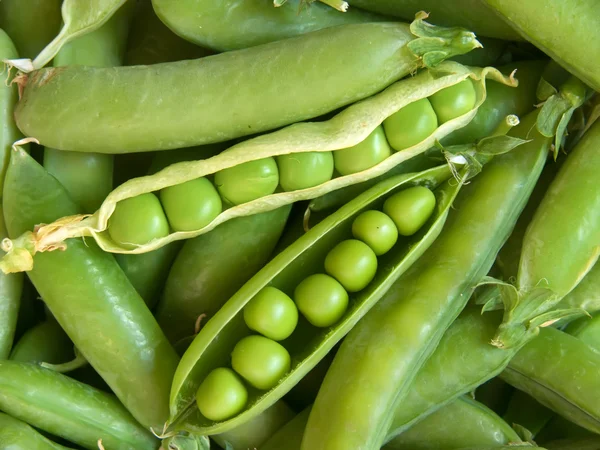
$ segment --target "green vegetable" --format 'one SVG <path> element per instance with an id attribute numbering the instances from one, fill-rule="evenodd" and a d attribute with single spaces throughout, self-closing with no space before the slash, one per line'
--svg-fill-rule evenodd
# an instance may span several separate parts
<path id="1" fill-rule="evenodd" d="M 476 102 L 476 93 L 471 80 L 467 79 L 457 84 L 442 90 L 432 95 L 429 99 L 432 107 L 436 114 L 439 123 L 444 123 L 462 115 L 465 114 L 473 108 Z"/>
<path id="2" fill-rule="evenodd" d="M 363 141 L 352 147 L 335 151 L 333 154 L 335 168 L 341 175 L 348 175 L 366 170 L 377 165 L 386 159 L 391 155 L 391 150 L 386 138 L 383 127 L 379 126 Z"/>
<path id="3" fill-rule="evenodd" d="M 57 364 L 64 363 L 73 359 L 73 344 L 57 322 L 52 319 L 49 319 L 28 330 L 18 341 L 13 348 L 10 355 L 10 359 L 14 361 Z"/>
<path id="4" fill-rule="evenodd" d="M 246 404 L 248 395 L 247 391 L 241 379 L 230 368 L 217 368 L 209 373 L 198 389 L 196 396 L 197 405 L 202 414 L 214 420 L 224 420 L 239 412 Z"/>
<path id="5" fill-rule="evenodd" d="M 279 183 L 279 177 L 278 168 L 274 158 L 266 158 L 258 160 L 252 161 L 219 171 L 215 175 L 215 183 L 219 192 L 227 203 L 237 205 L 248 202 L 272 194 L 276 189 Z"/>
<path id="6" fill-rule="evenodd" d="M 361 291 L 373 280 L 377 271 L 378 264 L 376 255 L 370 247 L 361 241 L 350 239 L 341 242 L 334 247 L 327 255 L 324 262 L 326 272 L 337 280 L 350 293 Z"/>
<path id="7" fill-rule="evenodd" d="M 273 287 L 268 286 L 261 290 L 244 308 L 244 319 L 246 324 L 250 329 L 259 333 L 268 338 L 278 341 L 285 339 L 291 335 L 297 325 L 298 317 L 298 311 L 292 299 L 283 292 Z"/>
<path id="8" fill-rule="evenodd" d="M 349 299 L 348 293 L 340 283 L 334 278 L 328 275 L 322 274 L 315 274 L 306 278 L 299 283 L 294 292 L 294 299 L 302 315 L 313 325 L 317 327 L 328 327 L 337 323 L 347 311 Z"/>
<path id="9" fill-rule="evenodd" d="M 317 186 L 328 181 L 332 178 L 334 169 L 334 159 L 331 152 L 306 152 L 277 156 L 277 164 L 279 171 L 279 182 L 283 190 L 288 191 L 299 190 Z"/>
<path id="10" fill-rule="evenodd" d="M 261 390 L 268 390 L 278 383 L 290 368 L 290 356 L 286 349 L 280 344 L 272 340 L 262 336 L 256 335 L 253 335 L 242 338 L 235 346 L 231 356 L 233 369 L 254 387 Z"/>
<path id="11" fill-rule="evenodd" d="M 51 441 L 39 433 L 33 428 L 26 423 L 0 412 L 0 440 L 6 448 L 18 450 L 68 450 L 67 448 Z"/>
<path id="12" fill-rule="evenodd" d="M 376 210 L 370 210 L 363 213 L 356 218 L 352 225 L 352 233 L 355 238 L 360 240 L 367 244 L 374 252 L 378 256 L 385 254 L 395 245 L 398 239 L 398 231 L 392 219 L 386 214 Z"/>
<path id="13" fill-rule="evenodd" d="M 409 104 L 387 118 L 383 123 L 385 134 L 390 145 L 394 150 L 399 151 L 417 144 L 433 133 L 438 126 L 438 118 L 428 98 L 425 98 Z"/>
<path id="14" fill-rule="evenodd" d="M 405 236 L 410 236 L 417 232 L 427 221 L 435 209 L 435 196 L 428 188 L 417 186 L 392 196 L 384 203 L 383 210 L 393 221 L 397 228 L 400 235 Z"/>

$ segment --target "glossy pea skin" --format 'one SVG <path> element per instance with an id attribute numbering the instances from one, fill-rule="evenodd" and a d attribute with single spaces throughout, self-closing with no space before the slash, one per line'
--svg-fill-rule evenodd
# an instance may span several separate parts
<path id="1" fill-rule="evenodd" d="M 215 174 L 215 183 L 219 192 L 225 201 L 233 205 L 239 205 L 272 194 L 276 189 L 279 183 L 279 174 L 277 165 L 274 158 L 268 157 L 234 166 L 220 171 Z"/>
<path id="2" fill-rule="evenodd" d="M 477 98 L 473 82 L 468 78 L 461 82 L 443 89 L 430 96 L 429 100 L 437 116 L 439 124 L 443 124 L 470 111 L 475 105 Z"/>
<path id="3" fill-rule="evenodd" d="M 236 414 L 243 409 L 247 401 L 248 394 L 247 390 L 239 376 L 229 368 L 217 368 L 210 372 L 198 389 L 196 396 L 197 405 L 201 413 L 207 418 L 211 420 L 218 421 L 224 420 Z"/>
<path id="4" fill-rule="evenodd" d="M 176 231 L 191 231 L 203 228 L 211 222 L 222 210 L 222 204 L 221 199 L 216 189 L 208 179 L 202 177 L 187 182 L 165 188 L 160 191 L 160 200 L 166 214 L 169 223 L 172 229 Z"/>
<path id="5" fill-rule="evenodd" d="M 20 450 L 69 450 L 68 448 L 51 441 L 25 422 L 14 418 L 4 413 L 0 413 L 0 441 L 5 449 Z"/>
<path id="6" fill-rule="evenodd" d="M 419 143 L 432 134 L 436 129 L 438 125 L 438 118 L 428 98 L 423 98 L 405 106 L 384 120 L 383 127 L 388 141 L 390 145 L 394 150 L 399 151 Z"/>
<path id="7" fill-rule="evenodd" d="M 250 329 L 259 333 L 268 338 L 278 341 L 285 339 L 291 335 L 295 329 L 298 321 L 298 311 L 292 299 L 279 289 L 268 286 L 259 291 L 256 295 L 244 308 L 244 319 L 247 325 Z"/>
<path id="8" fill-rule="evenodd" d="M 267 390 L 275 386 L 290 368 L 290 356 L 287 350 L 280 344 L 263 336 L 256 335 L 252 335 L 244 338 L 239 341 L 234 348 L 231 355 L 232 359 L 232 366 L 234 370 L 253 386 L 258 389 Z"/>
<path id="9" fill-rule="evenodd" d="M 342 285 L 334 278 L 325 274 L 314 274 L 301 281 L 296 288 L 294 294 L 294 299 L 302 315 L 313 325 L 317 327 L 328 327 L 338 322 L 347 310 L 349 299 L 348 294 Z"/>
<path id="10" fill-rule="evenodd" d="M 326 182 L 332 178 L 334 169 L 334 161 L 332 152 L 301 152 L 277 156 L 277 163 L 279 171 L 279 181 L 281 186 L 284 191 L 291 191 L 304 189 L 316 186 Z"/>
<path id="11" fill-rule="evenodd" d="M 422 186 L 416 186 L 394 194 L 385 201 L 383 206 L 383 210 L 394 222 L 400 235 L 405 236 L 410 236 L 417 232 L 427 221 L 435 209 L 436 199 L 432 191 Z"/>
<path id="12" fill-rule="evenodd" d="M 374 252 L 368 245 L 361 241 L 353 239 L 349 239 L 341 242 L 332 249 L 327 255 L 325 259 L 325 268 L 326 272 L 340 282 L 345 289 L 349 292 L 357 292 L 365 288 L 375 276 L 377 269 L 377 258 Z"/>
<path id="13" fill-rule="evenodd" d="M 155 194 L 151 193 L 147 193 L 123 200 L 117 203 L 114 211 L 109 220 L 108 229 L 111 238 L 121 245 L 128 248 L 135 248 L 136 245 L 143 245 L 153 240 L 167 236 L 169 233 L 169 226 L 161 205 L 159 200 Z"/>
<path id="14" fill-rule="evenodd" d="M 345 149 L 337 150 L 333 152 L 335 168 L 341 175 L 347 175 L 363 171 L 372 167 L 383 161 L 391 155 L 391 150 L 382 126 L 378 126 L 366 139 L 354 146 Z"/>
<path id="15" fill-rule="evenodd" d="M 367 244 L 374 252 L 378 256 L 385 254 L 394 246 L 398 238 L 398 231 L 392 219 L 386 214 L 380 211 L 374 210 L 370 210 L 362 213 L 352 222 L 352 231 L 353 237 Z"/>

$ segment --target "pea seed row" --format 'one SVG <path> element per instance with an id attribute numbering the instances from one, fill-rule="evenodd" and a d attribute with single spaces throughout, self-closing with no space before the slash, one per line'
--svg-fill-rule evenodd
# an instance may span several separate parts
<path id="1" fill-rule="evenodd" d="M 310 188 L 331 180 L 336 173 L 343 176 L 366 170 L 380 163 L 392 154 L 392 149 L 399 152 L 420 142 L 432 134 L 439 125 L 466 113 L 472 109 L 476 101 L 475 87 L 469 78 L 459 83 L 441 90 L 427 98 L 410 103 L 389 117 L 363 141 L 352 147 L 331 152 L 308 152 L 289 154 L 252 161 L 219 171 L 214 176 L 214 183 L 204 177 L 163 189 L 158 194 L 148 193 L 119 202 L 109 221 L 108 231 L 114 241 L 127 248 L 145 244 L 154 239 L 165 237 L 172 231 L 194 231 L 207 225 L 223 211 L 223 204 L 238 205 L 272 194 L 279 188 L 286 192 Z"/>
<path id="2" fill-rule="evenodd" d="M 368 286 L 375 276 L 378 265 L 377 257 L 389 252 L 398 241 L 399 235 L 408 236 L 415 234 L 430 218 L 435 208 L 436 200 L 431 190 L 421 186 L 415 186 L 392 195 L 383 204 L 383 212 L 378 210 L 367 210 L 358 215 L 352 223 L 352 239 L 343 240 L 327 253 L 324 263 L 325 273 L 318 273 L 308 276 L 297 285 L 292 298 L 282 291 L 272 286 L 265 287 L 248 302 L 243 311 L 244 320 L 249 329 L 260 334 L 251 335 L 243 338 L 235 345 L 231 355 L 232 368 L 221 367 L 211 371 L 199 387 L 196 397 L 199 410 L 208 419 L 218 421 L 227 419 L 241 411 L 247 403 L 248 395 L 245 382 L 260 390 L 270 390 L 290 370 L 291 358 L 286 348 L 277 341 L 283 341 L 292 335 L 297 326 L 300 312 L 312 326 L 323 328 L 332 326 L 339 322 L 346 312 L 349 304 L 349 293 L 359 292 Z"/>

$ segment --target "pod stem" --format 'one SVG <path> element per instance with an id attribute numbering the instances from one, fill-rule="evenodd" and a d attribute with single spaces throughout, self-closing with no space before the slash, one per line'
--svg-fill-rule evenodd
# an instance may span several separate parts
<path id="1" fill-rule="evenodd" d="M 349 9 L 349 5 L 346 1 L 338 0 L 318 0 L 321 2 L 341 12 L 345 12 Z"/>
<path id="2" fill-rule="evenodd" d="M 88 362 L 85 358 L 79 351 L 75 346 L 75 358 L 69 362 L 58 364 L 54 364 L 42 362 L 40 365 L 45 368 L 61 373 L 67 373 L 86 366 Z"/>
<path id="3" fill-rule="evenodd" d="M 415 15 L 415 19 L 410 25 L 410 30 L 417 38 L 406 44 L 409 50 L 422 61 L 423 66 L 430 68 L 434 67 L 446 59 L 459 55 L 467 53 L 474 49 L 483 47 L 481 43 L 477 40 L 474 33 L 460 27 L 443 27 L 430 24 L 424 21 L 428 16 L 426 12 L 421 11 Z"/>

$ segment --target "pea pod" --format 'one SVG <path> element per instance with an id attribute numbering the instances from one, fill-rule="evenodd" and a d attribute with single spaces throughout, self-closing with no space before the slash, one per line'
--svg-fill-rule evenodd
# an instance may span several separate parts
<path id="1" fill-rule="evenodd" d="M 271 210 L 290 203 L 313 198 L 334 190 L 379 176 L 404 161 L 423 153 L 445 135 L 469 122 L 475 114 L 477 107 L 485 100 L 485 79 L 489 78 L 511 85 L 516 82 L 492 68 L 467 68 L 456 63 L 442 63 L 435 72 L 425 71 L 411 78 L 398 82 L 381 93 L 347 108 L 328 121 L 296 124 L 278 131 L 245 141 L 207 160 L 175 164 L 152 176 L 132 180 L 115 189 L 107 198 L 100 210 L 90 217 L 76 216 L 58 224 L 53 224 L 39 229 L 34 243 L 24 237 L 23 243 L 12 243 L 15 250 L 25 244 L 33 252 L 53 248 L 69 236 L 92 235 L 104 250 L 119 253 L 142 253 L 153 250 L 175 240 L 191 238 L 207 232 L 229 219 Z M 239 169 L 243 163 L 257 164 L 261 171 L 261 161 L 271 161 L 266 168 L 269 177 L 254 174 L 252 179 L 259 179 L 271 184 L 274 177 L 271 157 L 293 153 L 357 150 L 348 146 L 376 138 L 383 148 L 385 138 L 379 124 L 405 106 L 418 101 L 428 102 L 427 98 L 442 92 L 444 88 L 468 87 L 472 79 L 475 96 L 473 108 L 456 118 L 442 124 L 430 135 L 417 144 L 393 154 L 371 168 L 345 176 L 340 176 L 313 187 L 289 192 L 279 192 L 226 208 L 209 223 L 198 230 L 169 232 L 161 227 L 146 243 L 131 241 L 131 245 L 117 244 L 110 233 L 109 220 L 115 220 L 113 215 L 120 202 L 139 202 L 142 195 L 149 201 L 153 191 L 169 188 L 178 188 L 183 184 L 217 172 L 217 176 L 229 169 Z M 12 263 L 9 256 L 4 258 L 3 270 L 11 270 L 11 265 L 22 264 L 16 257 Z M 132 234 L 138 235 L 139 227 L 132 227 Z M 121 221 L 128 225 L 133 218 Z M 241 189 L 244 194 L 250 189 Z M 142 224 L 145 229 L 149 221 Z M 134 215 L 140 222 L 139 215 Z"/>
<path id="2" fill-rule="evenodd" d="M 150 1 L 138 1 L 128 37 L 125 59 L 126 65 L 145 65 L 199 58 L 212 54 L 213 52 L 205 48 L 197 46 L 181 38 L 172 32 L 156 15 Z"/>
<path id="3" fill-rule="evenodd" d="M 538 332 L 540 325 L 556 320 L 575 311 L 566 310 L 551 310 L 566 295 L 573 290 L 592 268 L 600 255 L 600 192 L 595 181 L 600 159 L 597 149 L 600 144 L 600 123 L 596 123 L 587 132 L 567 158 L 548 189 L 525 233 L 515 289 L 507 287 L 504 291 L 505 318 L 494 340 L 494 345 L 505 348 Z M 557 267 L 555 261 L 567 262 Z M 557 228 L 558 223 L 564 224 Z"/>
<path id="4" fill-rule="evenodd" d="M 532 139 L 517 150 L 495 158 L 484 169 L 458 196 L 447 223 L 439 237 L 427 251 L 349 334 L 338 351 L 317 396 L 302 444 L 302 449 L 373 448 L 382 444 L 393 419 L 393 412 L 413 388 L 412 383 L 419 370 L 438 345 L 445 331 L 464 308 L 472 291 L 490 269 L 496 255 L 525 205 L 547 158 L 550 141 L 534 129 L 537 112 L 532 112 L 510 132 L 511 136 Z M 344 426 L 349 422 L 353 424 L 351 432 Z"/>
<path id="5" fill-rule="evenodd" d="M 589 40 L 585 30 L 596 29 L 600 26 L 600 5 L 596 2 L 565 2 L 558 0 L 521 2 L 514 0 L 486 0 L 485 3 L 523 37 L 533 43 L 560 64 L 595 90 L 600 90 L 600 76 L 594 62 L 600 58 L 600 45 L 595 39 Z M 579 45 L 588 41 L 590 45 Z"/>
<path id="6" fill-rule="evenodd" d="M 228 3 L 204 1 L 194 1 L 186 0 L 174 3 L 167 0 L 153 0 L 152 4 L 158 16 L 175 33 L 193 43 L 220 51 L 228 51 L 250 47 L 292 37 L 321 29 L 344 24 L 372 22 L 385 20 L 382 16 L 354 9 L 342 14 L 327 6 L 319 3 L 304 8 L 299 0 L 291 0 L 275 9 L 272 3 L 259 0 L 240 0 Z M 409 19 L 413 19 L 415 11 Z"/>
<path id="7" fill-rule="evenodd" d="M 419 10 L 425 10 L 431 13 L 434 23 L 445 24 L 459 24 L 473 30 L 479 35 L 497 38 L 505 40 L 520 40 L 519 34 L 514 31 L 480 2 L 475 0 L 462 0 L 457 2 L 447 3 L 434 0 L 349 0 L 350 7 L 357 7 L 383 14 L 409 19 Z"/>
<path id="8" fill-rule="evenodd" d="M 439 234 L 453 199 L 462 183 L 444 182 L 452 176 L 448 166 L 441 166 L 418 174 L 408 174 L 389 179 L 367 191 L 325 219 L 276 256 L 228 300 L 226 304 L 205 324 L 184 355 L 173 380 L 171 395 L 171 429 L 182 429 L 200 434 L 212 434 L 221 433 L 247 421 L 271 405 L 286 393 L 328 353 L 331 349 L 383 294 L 396 278 L 415 261 Z M 295 331 L 284 343 L 292 356 L 292 368 L 279 380 L 274 388 L 265 391 L 251 390 L 249 399 L 243 411 L 227 420 L 214 422 L 203 417 L 197 409 L 194 396 L 207 374 L 217 367 L 227 364 L 230 352 L 238 341 L 252 332 L 244 323 L 243 307 L 266 286 L 273 286 L 287 293 L 294 289 L 299 282 L 321 268 L 326 255 L 337 242 L 350 235 L 350 229 L 353 219 L 363 210 L 381 207 L 386 197 L 416 184 L 433 188 L 440 186 L 437 191 L 438 203 L 434 215 L 425 228 L 407 242 L 401 242 L 397 250 L 384 256 L 381 265 L 387 269 L 378 272 L 367 288 L 353 295 L 349 308 L 336 325 L 325 328 L 315 328 L 305 321 L 300 321 Z"/>
<path id="9" fill-rule="evenodd" d="M 549 442 L 544 444 L 548 450 L 597 450 L 600 446 L 600 438 L 596 437 L 588 437 L 590 438 L 570 439 L 563 439 Z"/>
<path id="10" fill-rule="evenodd" d="M 600 432 L 600 404 L 597 373 L 600 368 L 600 355 L 578 339 L 554 328 L 547 327 L 541 329 L 537 337 L 525 345 L 516 355 L 501 375 L 503 379 L 519 389 L 524 391 L 545 406 L 578 425 L 596 433 Z"/>
<path id="11" fill-rule="evenodd" d="M 37 138 L 42 145 L 64 150 L 122 153 L 179 148 L 218 142 L 262 132 L 322 115 L 376 93 L 420 67 L 434 67 L 448 57 L 469 51 L 479 45 L 473 34 L 462 29 L 440 29 L 427 25 L 420 16 L 411 25 L 400 23 L 351 24 L 322 30 L 300 36 L 246 49 L 193 60 L 159 64 L 151 70 L 142 66 L 129 66 L 116 69 L 81 67 L 41 69 L 29 75 L 15 113 L 18 126 L 25 135 Z M 240 67 L 247 71 L 251 67 L 252 77 L 240 77 Z M 171 85 L 169 97 L 156 87 Z M 323 74 L 323 64 L 327 65 L 329 73 L 336 73 L 334 79 Z M 237 111 L 234 121 L 226 113 L 232 110 Z M 78 94 L 84 89 L 88 94 L 82 99 Z M 118 101 L 119 109 L 115 110 L 112 105 Z M 297 59 L 299 51 L 306 57 Z M 280 93 L 287 92 L 285 100 Z"/>
<path id="12" fill-rule="evenodd" d="M 64 363 L 74 358 L 73 345 L 58 323 L 52 319 L 48 319 L 27 331 L 15 345 L 11 352 L 10 359 L 14 361 L 57 364 Z"/>
<path id="13" fill-rule="evenodd" d="M 177 361 L 177 356 L 144 303 L 127 279 L 112 256 L 103 252 L 93 243 L 78 239 L 70 241 L 68 250 L 36 255 L 36 268 L 27 274 L 56 319 L 86 359 L 103 378 L 136 419 L 146 427 L 162 428 L 167 418 L 169 388 Z M 8 231 L 14 236 L 40 222 L 49 222 L 59 216 L 76 213 L 78 209 L 61 185 L 26 153 L 17 147 L 12 153 L 4 189 L 4 208 Z"/>
<path id="14" fill-rule="evenodd" d="M 20 0 L 1 0 L 0 5 L 0 26 L 14 41 L 20 56 L 24 58 L 33 58 L 53 39 L 60 29 L 61 21 L 61 0 L 30 0 L 24 9 L 23 4 Z M 17 55 L 2 55 L 1 59 L 18 59 Z"/>
<path id="15" fill-rule="evenodd" d="M 0 413 L 0 440 L 5 448 L 16 450 L 68 450 L 67 448 L 51 441 L 39 433 L 28 424 L 3 413 Z"/>
<path id="16" fill-rule="evenodd" d="M 205 313 L 204 323 L 217 312 L 230 297 L 261 268 L 266 264 L 281 234 L 290 210 L 287 205 L 276 210 L 250 216 L 237 218 L 221 225 L 209 233 L 193 238 L 186 242 L 175 260 L 169 273 L 156 313 L 157 321 L 171 342 L 176 342 L 195 333 L 194 328 L 199 316 Z"/>
<path id="17" fill-rule="evenodd" d="M 15 274 L 9 275 L 2 273 L 0 277 L 0 360 L 8 358 L 12 346 L 16 328 L 23 282 L 23 274 Z M 3 81 L 0 85 L 0 194 L 2 191 L 6 170 L 10 156 L 11 144 L 19 138 L 20 134 L 14 122 L 13 115 L 14 106 L 17 100 L 16 86 L 11 86 Z M 6 58 L 14 58 L 18 55 L 15 47 L 7 34 L 0 28 L 0 60 Z M 0 240 L 8 237 L 1 207 L 0 209 Z M 0 8 L 10 6 L 2 4 Z"/>
<path id="18" fill-rule="evenodd" d="M 507 410 L 503 417 L 507 422 L 513 425 L 517 424 L 527 429 L 534 437 L 550 422 L 554 415 L 552 411 L 535 401 L 532 397 L 521 391 L 515 390 L 511 397 Z"/>

